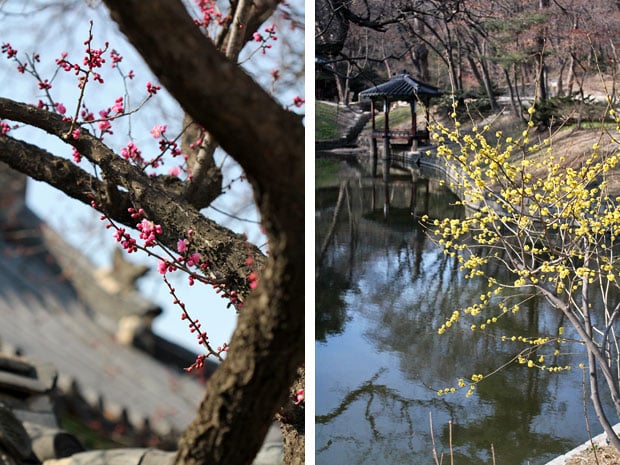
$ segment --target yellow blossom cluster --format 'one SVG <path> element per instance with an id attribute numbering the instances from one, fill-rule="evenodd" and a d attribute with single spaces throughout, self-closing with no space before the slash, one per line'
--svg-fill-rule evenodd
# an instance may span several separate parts
<path id="1" fill-rule="evenodd" d="M 461 199 L 460 203 L 466 207 L 467 214 L 464 218 L 424 219 L 432 229 L 437 242 L 443 246 L 445 253 L 456 258 L 468 278 L 486 276 L 485 268 L 492 260 L 504 260 L 516 277 L 509 286 L 515 288 L 542 285 L 552 287 L 558 294 L 576 291 L 582 278 L 593 284 L 599 278 L 614 282 L 620 272 L 620 263 L 614 255 L 599 253 L 611 249 L 620 230 L 620 198 L 608 193 L 608 174 L 617 167 L 620 160 L 620 150 L 610 153 L 600 153 L 600 143 L 593 144 L 591 153 L 576 167 L 567 163 L 564 157 L 554 155 L 551 137 L 530 144 L 530 129 L 525 129 L 519 138 L 502 138 L 502 132 L 496 132 L 497 143 L 492 144 L 487 141 L 488 125 L 481 131 L 475 127 L 468 134 L 436 124 L 434 138 L 441 143 L 436 154 L 446 165 L 451 176 L 450 184 Z M 479 250 L 502 250 L 503 256 L 479 252 Z M 475 316 L 479 310 L 472 307 L 470 313 Z"/>
<path id="2" fill-rule="evenodd" d="M 438 333 L 438 334 L 442 335 L 441 334 L 445 333 L 446 329 L 451 327 L 452 325 L 458 321 L 460 315 L 460 311 L 454 311 L 448 320 L 439 328 Z"/>
<path id="3" fill-rule="evenodd" d="M 484 379 L 484 374 L 473 374 L 470 381 L 464 378 L 460 378 L 456 387 L 452 386 L 437 390 L 438 397 L 439 396 L 455 393 L 459 390 L 467 388 L 466 397 L 470 397 L 475 390 L 477 384 Z"/>
<path id="4" fill-rule="evenodd" d="M 475 320 L 468 327 L 473 331 L 487 329 L 502 317 L 509 317 L 520 310 L 520 299 L 512 297 L 528 293 L 551 297 L 558 311 L 584 313 L 578 306 L 585 291 L 594 283 L 599 289 L 620 288 L 620 262 L 615 246 L 620 235 L 620 192 L 613 192 L 613 178 L 620 170 L 620 118 L 610 106 L 607 113 L 616 121 L 617 135 L 609 135 L 616 148 L 603 150 L 602 137 L 577 163 L 554 151 L 553 136 L 539 137 L 532 129 L 532 119 L 519 136 L 505 137 L 502 131 L 491 131 L 490 126 L 474 127 L 466 133 L 461 124 L 454 124 L 454 130 L 439 124 L 432 126 L 434 140 L 440 144 L 435 152 L 438 162 L 445 164 L 446 184 L 459 198 L 464 210 L 463 218 L 421 218 L 436 242 L 442 246 L 445 254 L 454 257 L 465 276 L 470 279 L 487 279 L 488 287 L 479 300 L 452 314 L 437 332 L 443 334 L 465 315 Z M 514 358 L 517 363 L 554 373 L 569 370 L 571 366 L 546 363 L 545 357 L 560 355 L 558 346 L 567 342 L 561 329 L 556 337 L 501 336 L 501 341 L 522 343 L 531 347 Z M 470 380 L 460 379 L 457 386 L 438 390 L 440 396 L 466 387 L 470 396 L 482 375 Z M 537 349 L 554 343 L 556 348 L 548 355 L 536 353 Z M 499 282 L 495 271 L 498 267 L 508 272 L 509 278 Z M 532 116 L 536 112 L 533 106 L 528 112 Z"/>
<path id="5" fill-rule="evenodd" d="M 552 366 L 548 366 L 544 365 L 544 355 L 540 355 L 536 361 L 533 359 L 529 359 L 521 355 L 518 355 L 518 363 L 521 364 L 527 365 L 528 368 L 535 368 L 552 373 L 557 373 L 571 370 L 571 365 L 558 366 L 556 365 Z"/>
<path id="6" fill-rule="evenodd" d="M 546 344 L 552 340 L 551 338 L 547 337 L 538 337 L 534 338 L 521 336 L 507 336 L 503 335 L 501 338 L 502 341 L 511 341 L 515 342 L 516 341 L 523 342 L 527 344 L 539 346 Z M 568 341 L 565 339 L 561 339 L 555 338 L 553 340 L 561 343 L 565 343 Z"/>

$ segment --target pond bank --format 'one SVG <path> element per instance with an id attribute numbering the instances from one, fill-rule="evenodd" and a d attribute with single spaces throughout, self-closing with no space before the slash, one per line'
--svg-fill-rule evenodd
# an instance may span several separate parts
<path id="1" fill-rule="evenodd" d="M 547 465 L 559 465 L 580 464 L 587 464 L 591 462 L 584 460 L 578 460 L 579 457 L 594 446 L 597 447 L 604 447 L 608 445 L 607 438 L 605 433 L 602 433 L 587 441 L 563 455 L 557 457 L 546 464 Z M 620 423 L 614 426 L 614 431 L 620 435 Z M 593 456 L 592 463 L 599 463 Z M 603 465 L 601 461 L 601 465 Z"/>

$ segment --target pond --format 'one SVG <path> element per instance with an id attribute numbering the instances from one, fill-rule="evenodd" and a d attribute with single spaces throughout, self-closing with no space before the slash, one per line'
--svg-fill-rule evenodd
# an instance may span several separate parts
<path id="1" fill-rule="evenodd" d="M 391 202 L 387 219 L 384 215 L 384 187 L 355 180 L 334 188 L 316 190 L 316 464 L 405 464 L 434 463 L 434 454 L 448 464 L 450 452 L 456 465 L 495 463 L 499 465 L 543 464 L 589 439 L 584 412 L 583 372 L 577 365 L 586 361 L 580 344 L 563 345 L 555 363 L 573 368 L 555 375 L 514 363 L 484 380 L 469 398 L 465 389 L 439 397 L 436 390 L 456 385 L 459 378 L 478 373 L 487 375 L 510 360 L 524 346 L 500 341 L 500 335 L 557 334 L 567 323 L 541 301 L 532 297 L 514 317 L 503 319 L 496 331 L 470 331 L 471 320 L 463 320 L 440 336 L 436 331 L 456 309 L 476 301 L 487 283 L 465 279 L 455 261 L 429 240 L 416 218 L 423 212 L 433 217 L 454 217 L 463 213 L 453 205 L 456 198 L 436 181 L 392 182 L 386 189 Z M 592 435 L 602 431 L 590 406 L 587 411 Z"/>

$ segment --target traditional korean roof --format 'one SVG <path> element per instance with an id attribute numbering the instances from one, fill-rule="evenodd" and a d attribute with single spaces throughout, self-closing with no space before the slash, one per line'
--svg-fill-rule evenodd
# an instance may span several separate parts
<path id="1" fill-rule="evenodd" d="M 0 174 L 0 353 L 11 355 L 17 354 L 49 362 L 58 370 L 58 385 L 62 392 L 72 392 L 111 419 L 124 418 L 133 428 L 140 429 L 146 422 L 152 431 L 161 436 L 181 433 L 193 418 L 204 393 L 204 384 L 182 370 L 195 361 L 196 354 L 158 336 L 151 331 L 151 322 L 162 311 L 157 304 L 140 295 L 132 283 L 147 270 L 138 266 L 121 262 L 115 257 L 115 272 L 97 271 L 89 260 L 27 208 L 23 200 L 25 180 L 2 164 Z M 207 375 L 214 369 L 214 364 L 209 364 Z M 116 281 L 111 278 L 124 276 Z"/>
<path id="2" fill-rule="evenodd" d="M 109 449 L 87 450 L 78 437 L 62 428 L 56 415 L 57 407 L 57 387 L 58 373 L 52 364 L 16 356 L 8 356 L 0 354 L 0 465 L 109 465 L 113 464 L 134 465 L 173 465 L 175 452 L 146 447 L 125 447 Z M 272 428 L 253 465 L 280 465 L 282 461 L 281 442 L 277 429 Z"/>
<path id="3" fill-rule="evenodd" d="M 165 435 L 182 431 L 191 420 L 204 393 L 204 386 L 192 377 L 181 373 L 181 367 L 167 366 L 135 347 L 120 343 L 117 339 L 113 320 L 87 306 L 51 253 L 44 236 L 36 237 L 36 233 L 48 228 L 31 220 L 29 228 L 14 230 L 16 234 L 33 234 L 26 241 L 13 239 L 10 231 L 0 235 L 0 337 L 0 352 L 23 355 L 49 361 L 59 370 L 59 386 L 64 390 L 76 389 L 92 405 L 99 405 L 110 418 L 125 416 L 134 427 L 141 428 L 146 420 L 157 434 Z M 120 297 L 108 296 L 108 304 L 119 304 Z M 128 303 L 138 298 L 126 296 L 124 300 Z M 91 286 L 97 281 L 91 273 Z M 57 236 L 48 230 L 46 236 Z"/>
<path id="4" fill-rule="evenodd" d="M 133 283 L 147 271 L 143 267 L 125 262 L 117 253 L 112 270 L 95 270 L 89 259 L 28 209 L 24 201 L 26 179 L 0 162 L 0 464 L 40 463 L 49 459 L 68 457 L 55 465 L 102 464 L 117 463 L 171 465 L 174 454 L 148 449 L 126 449 L 115 452 L 103 451 L 84 451 L 77 439 L 59 428 L 56 416 L 57 403 L 82 423 L 111 431 L 125 443 L 140 446 L 149 445 L 161 448 L 174 448 L 179 435 L 193 419 L 205 391 L 204 380 L 217 366 L 209 360 L 200 380 L 182 370 L 195 361 L 196 354 L 153 333 L 150 323 L 162 312 L 158 305 L 139 294 Z M 281 463 L 282 446 L 279 428 L 274 426 L 254 464 L 260 465 Z M 42 444 L 44 457 L 33 449 Z"/>
<path id="5" fill-rule="evenodd" d="M 389 98 L 389 100 L 403 100 L 408 101 L 420 99 L 424 101 L 432 97 L 437 97 L 441 95 L 440 90 L 436 87 L 422 82 L 413 78 L 406 73 L 393 76 L 390 80 L 386 82 L 365 90 L 359 93 L 360 99 Z"/>

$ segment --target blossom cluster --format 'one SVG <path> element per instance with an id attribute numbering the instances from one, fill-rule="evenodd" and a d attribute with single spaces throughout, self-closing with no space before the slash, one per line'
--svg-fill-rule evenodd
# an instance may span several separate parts
<path id="1" fill-rule="evenodd" d="M 154 247 L 157 243 L 157 236 L 162 234 L 162 226 L 146 219 L 142 219 L 142 221 L 135 226 L 140 232 L 139 236 L 144 242 L 144 247 Z"/>
<path id="2" fill-rule="evenodd" d="M 146 95 L 143 101 L 135 108 L 127 108 L 128 102 L 125 96 L 116 97 L 111 105 L 94 112 L 89 109 L 84 101 L 85 89 L 90 82 L 105 83 L 101 70 L 109 60 L 111 68 L 117 69 L 124 81 L 136 77 L 131 69 L 126 75 L 120 70 L 119 66 L 124 57 L 115 49 L 110 49 L 110 45 L 107 41 L 100 47 L 94 47 L 93 24 L 91 20 L 88 36 L 84 43 L 84 55 L 77 61 L 71 59 L 66 51 L 61 53 L 55 60 L 58 70 L 74 74 L 77 78 L 77 87 L 81 90 L 72 117 L 68 116 L 68 108 L 63 102 L 55 101 L 52 91 L 54 87 L 54 80 L 59 76 L 56 71 L 51 78 L 40 75 L 36 65 L 40 60 L 39 54 L 26 55 L 24 60 L 10 43 L 3 43 L 0 48 L 0 52 L 16 63 L 18 72 L 28 74 L 35 78 L 39 89 L 44 91 L 45 98 L 36 103 L 37 108 L 56 112 L 72 125 L 66 136 L 75 140 L 79 139 L 84 125 L 90 125 L 97 137 L 103 140 L 104 136 L 113 134 L 113 123 L 116 119 L 129 116 L 139 110 L 145 102 L 156 95 L 162 88 L 158 85 L 150 82 L 146 82 Z M 161 164 L 161 160 L 155 159 L 151 165 L 137 157 L 135 152 L 126 149 L 128 158 L 145 166 L 156 166 Z M 77 161 L 82 159 L 74 153 L 73 159 Z"/>
<path id="3" fill-rule="evenodd" d="M 194 2 L 198 8 L 200 14 L 199 18 L 194 19 L 194 23 L 203 29 L 203 31 L 207 32 L 209 27 L 213 24 L 221 26 L 225 25 L 231 19 L 223 16 L 215 0 L 195 0 Z"/>
<path id="4" fill-rule="evenodd" d="M 595 285 L 599 289 L 617 288 L 620 277 L 620 260 L 614 252 L 620 233 L 620 192 L 613 185 L 613 173 L 620 168 L 620 149 L 617 143 L 618 137 L 611 136 L 612 144 L 604 151 L 603 135 L 577 163 L 569 163 L 564 155 L 555 152 L 552 137 L 536 136 L 531 119 L 521 134 L 508 136 L 487 126 L 480 128 L 475 125 L 467 131 L 455 120 L 452 128 L 439 124 L 434 124 L 432 138 L 439 144 L 436 151 L 426 153 L 445 166 L 446 178 L 445 183 L 460 199 L 457 203 L 464 207 L 462 216 L 457 218 L 422 218 L 422 222 L 447 255 L 455 259 L 466 278 L 486 280 L 487 286 L 477 301 L 453 312 L 439 328 L 438 333 L 443 334 L 465 315 L 472 319 L 471 331 L 487 330 L 504 318 L 509 318 L 519 312 L 526 292 L 545 296 L 560 312 L 581 315 L 582 320 L 587 313 L 580 306 L 585 292 Z M 498 338 L 505 343 L 526 344 L 526 348 L 515 356 L 513 363 L 554 373 L 570 370 L 570 365 L 558 362 L 559 346 L 568 341 L 560 335 L 530 338 L 517 335 Z M 458 386 L 439 389 L 440 396 L 468 386 L 470 396 L 479 378 L 470 381 L 461 380 Z M 610 103 L 606 116 L 620 135 L 620 120 Z M 499 268 L 506 269 L 509 277 L 500 281 L 495 271 Z M 536 112 L 533 106 L 528 112 L 531 116 Z M 551 356 L 555 363 L 547 363 Z"/>
<path id="5" fill-rule="evenodd" d="M 263 33 L 257 32 L 253 33 L 253 40 L 260 44 L 260 49 L 264 55 L 268 49 L 272 48 L 270 41 L 277 41 L 278 39 L 275 29 L 275 25 L 273 24 L 263 29 Z"/>

